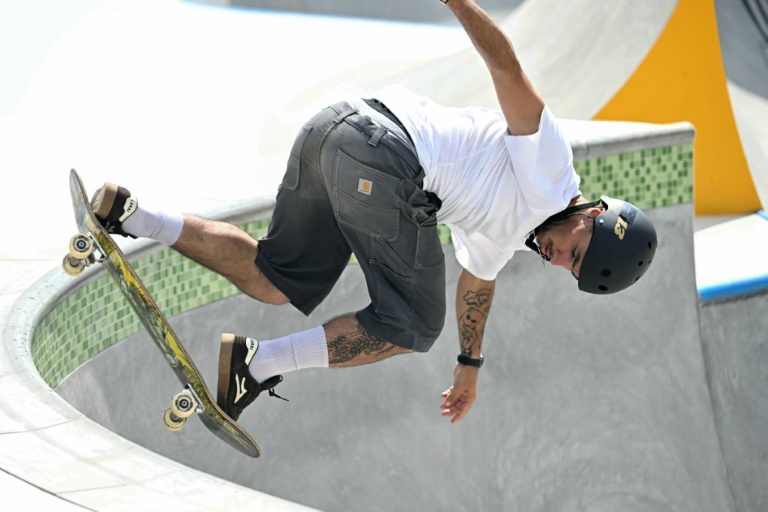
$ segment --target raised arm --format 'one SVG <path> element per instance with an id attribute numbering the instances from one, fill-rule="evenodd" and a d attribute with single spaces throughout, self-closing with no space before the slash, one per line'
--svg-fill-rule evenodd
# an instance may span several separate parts
<path id="1" fill-rule="evenodd" d="M 537 132 L 540 118 L 544 105 L 544 101 L 535 90 L 522 68 L 510 40 L 501 28 L 473 0 L 448 0 L 447 5 L 461 24 L 489 69 L 501 108 L 507 122 L 511 135 L 529 135 Z"/>

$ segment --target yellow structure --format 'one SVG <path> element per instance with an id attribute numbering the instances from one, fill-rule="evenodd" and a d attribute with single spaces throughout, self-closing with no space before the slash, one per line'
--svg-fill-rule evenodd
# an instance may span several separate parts
<path id="1" fill-rule="evenodd" d="M 720 47 L 714 0 L 680 0 L 676 8 L 654 46 L 628 81 L 594 118 L 602 120 L 625 120 L 659 123 L 687 121 L 695 125 L 696 135 L 694 149 L 694 193 L 696 214 L 712 215 L 745 213 L 757 211 L 761 206 L 741 143 L 732 111 Z"/>

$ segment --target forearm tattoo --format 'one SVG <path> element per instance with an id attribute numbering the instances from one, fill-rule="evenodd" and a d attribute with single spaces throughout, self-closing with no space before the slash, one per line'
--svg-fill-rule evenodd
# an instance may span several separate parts
<path id="1" fill-rule="evenodd" d="M 372 355 L 382 355 L 394 349 L 394 346 L 369 331 L 362 326 L 358 325 L 353 334 L 342 334 L 333 339 L 328 342 L 329 356 L 329 364 L 342 364 L 353 360 L 361 354 Z"/>
<path id="2" fill-rule="evenodd" d="M 459 319 L 459 333 L 462 353 L 470 355 L 473 348 L 480 343 L 484 331 L 485 321 L 490 311 L 490 303 L 492 296 L 492 289 L 481 289 L 476 291 L 468 291 L 463 298 L 463 303 L 466 307 L 466 309 Z"/>

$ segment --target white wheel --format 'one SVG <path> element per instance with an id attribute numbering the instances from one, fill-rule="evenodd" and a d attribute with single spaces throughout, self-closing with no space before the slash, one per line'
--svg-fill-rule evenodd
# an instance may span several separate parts
<path id="1" fill-rule="evenodd" d="M 174 415 L 180 418 L 186 418 L 192 415 L 195 411 L 197 405 L 196 401 L 191 393 L 187 391 L 182 391 L 173 397 L 170 409 Z"/>
<path id="2" fill-rule="evenodd" d="M 165 427 L 172 431 L 178 431 L 184 426 L 186 422 L 186 418 L 181 418 L 175 415 L 169 407 L 166 411 L 163 417 L 163 420 Z"/>
<path id="3" fill-rule="evenodd" d="M 79 259 L 86 259 L 93 253 L 94 247 L 92 240 L 88 236 L 81 234 L 77 234 L 70 239 L 69 251 L 72 256 Z"/>
<path id="4" fill-rule="evenodd" d="M 62 267 L 65 273 L 70 276 L 75 277 L 79 276 L 85 270 L 85 266 L 81 260 L 68 254 L 64 256 L 62 263 Z"/>

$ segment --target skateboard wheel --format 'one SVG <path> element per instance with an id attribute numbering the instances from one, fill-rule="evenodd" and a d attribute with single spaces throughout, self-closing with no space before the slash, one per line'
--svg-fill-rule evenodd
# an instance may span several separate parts
<path id="1" fill-rule="evenodd" d="M 83 261 L 67 253 L 63 259 L 62 263 L 62 267 L 65 273 L 70 276 L 76 277 L 80 275 L 84 271 L 85 267 Z"/>
<path id="2" fill-rule="evenodd" d="M 192 394 L 187 391 L 182 391 L 173 397 L 170 409 L 174 415 L 179 418 L 186 418 L 190 416 L 194 413 L 197 406 L 196 401 L 192 395 Z"/>
<path id="3" fill-rule="evenodd" d="M 169 430 L 173 431 L 177 431 L 181 429 L 185 424 L 187 420 L 185 417 L 180 417 L 176 416 L 170 408 L 166 410 L 163 418 L 164 424 Z"/>
<path id="4" fill-rule="evenodd" d="M 72 256 L 79 259 L 87 259 L 93 252 L 94 248 L 92 240 L 88 236 L 81 234 L 77 234 L 70 239 L 69 251 Z"/>

